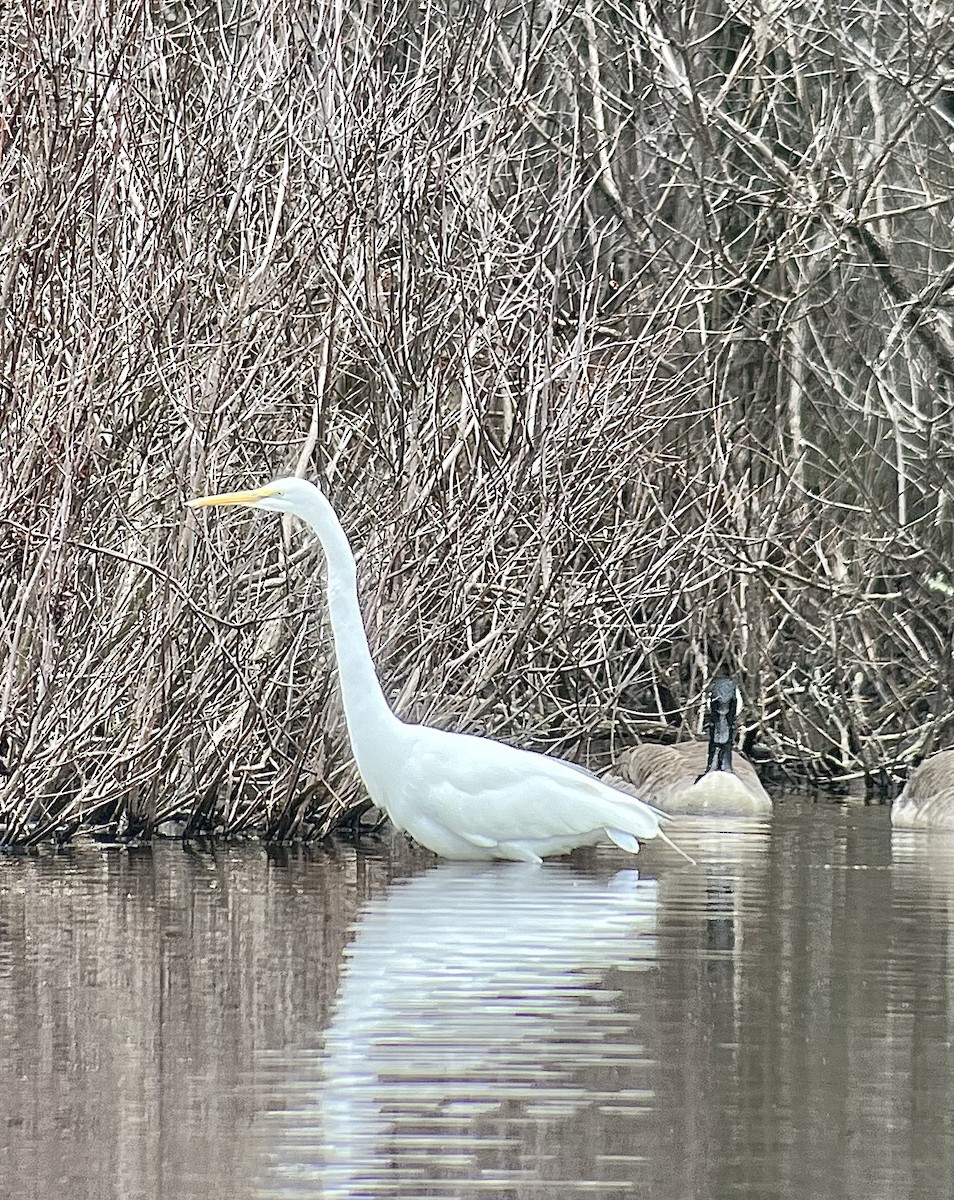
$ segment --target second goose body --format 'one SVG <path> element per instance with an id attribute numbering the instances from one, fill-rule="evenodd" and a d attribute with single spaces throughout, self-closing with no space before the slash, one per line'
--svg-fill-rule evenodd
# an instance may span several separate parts
<path id="1" fill-rule="evenodd" d="M 895 828 L 914 829 L 954 830 L 954 750 L 945 750 L 934 754 L 925 760 L 914 770 L 902 792 L 892 804 L 891 813 L 891 823 Z"/>

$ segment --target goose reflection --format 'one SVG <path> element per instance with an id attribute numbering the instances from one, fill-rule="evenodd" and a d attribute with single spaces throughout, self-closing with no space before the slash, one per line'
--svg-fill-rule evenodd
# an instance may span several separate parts
<path id="1" fill-rule="evenodd" d="M 893 827 L 891 831 L 891 859 L 893 890 L 900 911 L 927 909 L 946 919 L 954 930 L 954 830 L 934 830 Z"/>
<path id="2" fill-rule="evenodd" d="M 513 1179 L 539 1179 L 542 1160 L 554 1157 L 541 1129 L 601 1101 L 580 1079 L 581 1066 L 603 1059 L 607 1103 L 645 1108 L 649 1094 L 631 1086 L 646 1058 L 631 1014 L 617 1012 L 617 993 L 602 986 L 609 968 L 642 969 L 653 961 L 657 885 L 628 870 L 602 880 L 565 866 L 533 867 L 446 863 L 412 879 L 392 884 L 384 896 L 370 901 L 358 921 L 322 1051 L 301 1052 L 276 1064 L 286 1077 L 273 1100 L 284 1108 L 266 1117 L 269 1165 L 260 1196 L 290 1195 L 317 1185 L 324 1196 L 372 1195 L 385 1183 L 391 1194 L 401 1178 L 419 1188 L 429 1180 L 471 1178 L 478 1168 Z M 622 1062 L 629 1085 L 624 1092 L 612 1088 Z"/>
<path id="3" fill-rule="evenodd" d="M 744 1039 L 744 966 L 747 956 L 754 952 L 767 917 L 766 896 L 772 826 L 770 818 L 684 818 L 680 824 L 680 846 L 695 858 L 695 867 L 662 875 L 658 894 L 659 914 L 657 934 L 661 957 L 669 960 L 672 946 L 682 947 L 680 953 L 692 967 L 693 979 L 685 978 L 673 988 L 672 1011 L 677 1011 L 685 997 L 692 1000 L 684 1019 L 689 1022 L 691 1012 L 704 1010 L 713 1034 L 723 1048 L 740 1046 Z M 665 985 L 670 984 L 670 970 L 665 968 Z M 677 1036 L 682 1036 L 682 1021 L 676 1025 Z"/>

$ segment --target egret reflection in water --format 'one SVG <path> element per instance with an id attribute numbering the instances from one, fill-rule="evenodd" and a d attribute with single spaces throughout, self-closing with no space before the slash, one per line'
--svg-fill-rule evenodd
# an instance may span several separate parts
<path id="1" fill-rule="evenodd" d="M 589 1105 L 631 1106 L 635 1115 L 646 1109 L 649 1093 L 634 1086 L 646 1057 L 631 1013 L 619 1013 L 604 978 L 609 968 L 640 969 L 654 961 L 657 884 L 628 869 L 607 880 L 581 874 L 567 866 L 444 864 L 414 878 L 392 884 L 384 896 L 370 901 L 357 923 L 323 1050 L 284 1054 L 271 1064 L 276 1077 L 268 1128 L 263 1131 L 268 1161 L 260 1195 L 295 1195 L 318 1187 L 324 1196 L 373 1195 L 393 1167 L 422 1186 L 428 1180 L 471 1178 L 481 1166 L 511 1178 L 540 1178 L 554 1149 L 542 1132 Z M 607 1092 L 602 1098 L 577 1080 L 579 1063 L 592 1060 L 594 1043 L 606 1042 Z M 625 1063 L 626 1089 L 614 1081 Z"/>

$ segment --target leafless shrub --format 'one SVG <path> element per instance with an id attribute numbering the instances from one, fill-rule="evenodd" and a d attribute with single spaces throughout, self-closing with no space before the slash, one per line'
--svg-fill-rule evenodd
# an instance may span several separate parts
<path id="1" fill-rule="evenodd" d="M 2 12 L 6 99 L 0 133 L 3 439 L 0 713 L 5 841 L 69 835 L 79 824 L 146 834 L 176 816 L 193 829 L 309 837 L 333 826 L 359 795 L 343 745 L 315 547 L 298 532 L 260 519 L 187 517 L 184 498 L 295 469 L 322 479 L 359 551 L 365 611 L 383 681 L 399 712 L 571 754 L 598 754 L 659 718 L 673 721 L 718 666 L 741 671 L 764 738 L 804 776 L 873 774 L 950 735 L 950 620 L 951 268 L 950 35 L 945 22 L 892 0 L 873 16 L 850 5 L 754 4 L 352 7 L 279 2 L 187 6 L 122 0 L 109 7 L 64 1 Z"/>

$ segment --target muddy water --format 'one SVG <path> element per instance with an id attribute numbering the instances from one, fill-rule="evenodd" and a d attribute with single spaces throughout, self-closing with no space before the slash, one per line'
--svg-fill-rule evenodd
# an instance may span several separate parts
<path id="1" fill-rule="evenodd" d="M 651 846 L 634 862 L 616 851 L 538 870 L 517 865 L 463 866 L 349 850 L 272 857 L 256 846 L 189 854 L 174 845 L 138 852 L 82 846 L 60 855 L 0 859 L 0 1197 L 181 1200 L 256 1197 L 604 1197 L 898 1200 L 949 1197 L 954 1176 L 954 845 L 890 834 L 885 810 L 788 801 L 771 822 L 728 833 L 694 826 L 680 835 L 699 861 L 693 867 Z"/>

